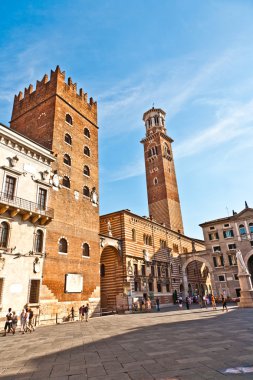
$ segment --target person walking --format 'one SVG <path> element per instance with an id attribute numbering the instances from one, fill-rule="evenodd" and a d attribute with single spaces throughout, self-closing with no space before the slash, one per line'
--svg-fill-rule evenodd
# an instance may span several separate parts
<path id="1" fill-rule="evenodd" d="M 30 307 L 29 309 L 29 314 L 28 323 L 28 327 L 30 331 L 30 332 L 35 331 L 34 324 L 33 325 L 34 314 L 32 309 Z"/>
<path id="2" fill-rule="evenodd" d="M 216 310 L 216 303 L 214 295 L 212 294 L 211 298 L 211 302 L 212 304 L 213 310 Z"/>
<path id="3" fill-rule="evenodd" d="M 228 313 L 228 310 L 226 300 L 222 294 L 222 306 L 223 306 L 222 310 L 224 313 L 225 308 Z"/>
<path id="4" fill-rule="evenodd" d="M 23 309 L 20 315 L 21 331 L 21 332 L 23 335 L 26 331 L 26 311 L 27 310 Z"/>
<path id="5" fill-rule="evenodd" d="M 30 326 L 30 312 L 29 308 L 26 308 L 26 317 L 25 315 L 26 322 L 26 326 L 25 324 L 26 328 L 26 332 L 28 332 L 28 330 L 31 334 L 32 330 Z"/>
<path id="6" fill-rule="evenodd" d="M 180 310 L 181 308 L 182 310 L 183 304 L 183 300 L 181 296 L 180 296 L 178 300 Z"/>
<path id="7" fill-rule="evenodd" d="M 15 311 L 13 311 L 12 325 L 12 329 L 11 327 L 13 335 L 15 334 L 17 326 L 18 320 L 18 318 Z"/>
<path id="8" fill-rule="evenodd" d="M 11 330 L 12 326 L 12 317 L 13 319 L 12 309 L 10 308 L 9 307 L 8 312 L 6 315 L 6 320 L 4 328 L 4 335 L 2 336 L 6 336 L 6 331 L 8 334 Z"/>
<path id="9" fill-rule="evenodd" d="M 84 310 L 85 318 L 86 322 L 88 322 L 89 310 L 89 305 L 88 302 L 84 308 Z"/>
<path id="10" fill-rule="evenodd" d="M 72 305 L 71 311 L 70 318 L 71 316 L 71 321 L 74 321 L 74 309 Z"/>
<path id="11" fill-rule="evenodd" d="M 158 313 L 160 310 L 160 301 L 158 296 L 156 299 L 156 309 Z"/>
<path id="12" fill-rule="evenodd" d="M 185 299 L 186 305 L 187 310 L 189 310 L 190 306 L 190 301 L 188 296 L 186 296 L 186 301 Z"/>

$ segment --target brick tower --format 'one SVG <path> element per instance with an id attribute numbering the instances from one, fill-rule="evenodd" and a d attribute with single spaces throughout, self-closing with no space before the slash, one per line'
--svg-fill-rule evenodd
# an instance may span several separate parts
<path id="1" fill-rule="evenodd" d="M 154 107 L 143 114 L 143 121 L 145 122 L 146 132 L 146 137 L 140 142 L 144 145 L 144 149 L 147 189 L 148 195 L 149 213 L 154 219 L 160 223 L 164 223 L 167 227 L 177 232 L 184 233 L 183 224 L 179 197 L 176 176 L 171 144 L 174 141 L 166 134 L 165 119 L 166 114 L 162 109 L 158 109 Z"/>
<path id="2" fill-rule="evenodd" d="M 43 273 L 43 286 L 48 288 L 60 302 L 71 301 L 81 301 L 99 298 L 99 264 L 100 260 L 99 249 L 99 212 L 97 190 L 98 192 L 98 144 L 97 105 L 91 97 L 88 102 L 87 95 L 81 88 L 77 94 L 77 87 L 70 78 L 65 83 L 65 73 L 57 66 L 56 70 L 51 72 L 50 80 L 46 74 L 41 81 L 37 81 L 36 90 L 31 85 L 26 89 L 23 96 L 22 92 L 15 96 L 11 122 L 11 128 L 52 150 L 57 160 L 52 165 L 51 179 L 50 198 L 48 206 L 54 208 L 55 219 L 47 227 L 46 245 L 46 258 Z"/>

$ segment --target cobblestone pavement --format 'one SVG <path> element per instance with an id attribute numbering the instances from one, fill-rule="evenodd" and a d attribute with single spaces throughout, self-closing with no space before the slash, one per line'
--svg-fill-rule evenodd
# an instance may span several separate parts
<path id="1" fill-rule="evenodd" d="M 189 310 L 167 310 L 160 313 L 121 315 L 109 316 L 90 319 L 88 323 L 82 322 L 76 322 L 39 328 L 31 334 L 22 335 L 18 332 L 14 336 L 9 334 L 5 337 L 0 337 L 0 379 L 42 379 L 77 380 L 81 379 L 98 380 L 147 380 L 151 379 L 160 380 L 177 379 L 188 380 L 211 379 L 253 379 L 253 373 L 243 374 L 222 374 L 226 368 L 240 366 L 253 367 L 253 309 L 244 309 L 230 308 L 228 312 L 195 309 Z"/>

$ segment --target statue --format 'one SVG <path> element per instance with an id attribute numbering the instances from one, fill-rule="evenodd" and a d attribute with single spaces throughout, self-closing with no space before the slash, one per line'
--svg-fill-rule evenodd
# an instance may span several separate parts
<path id="1" fill-rule="evenodd" d="M 96 206 L 98 205 L 98 195 L 96 191 L 96 187 L 93 187 L 91 192 L 90 195 L 90 199 L 93 205 Z"/>
<path id="2" fill-rule="evenodd" d="M 238 273 L 241 274 L 249 274 L 248 269 L 243 259 L 242 254 L 240 250 L 239 249 L 236 253 L 237 262 L 238 266 Z"/>
<path id="3" fill-rule="evenodd" d="M 111 238 L 112 236 L 112 231 L 111 224 L 110 220 L 108 220 L 107 225 L 108 230 L 108 234 Z"/>

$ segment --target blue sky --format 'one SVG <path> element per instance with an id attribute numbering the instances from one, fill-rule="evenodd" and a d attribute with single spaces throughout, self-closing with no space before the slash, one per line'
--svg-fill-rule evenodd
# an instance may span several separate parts
<path id="1" fill-rule="evenodd" d="M 198 223 L 232 214 L 232 209 L 239 211 L 243 209 L 245 200 L 253 207 L 252 191 L 253 181 L 251 166 L 253 137 L 253 1 L 229 0 L 180 0 L 123 0 L 23 1 L 1 2 L 0 67 L 0 121 L 8 125 L 11 114 L 13 96 L 30 83 L 34 83 L 58 64 L 81 87 L 98 101 L 100 136 L 99 150 L 100 166 L 100 214 L 127 208 L 140 215 L 148 215 L 143 149 L 139 142 L 145 133 L 142 118 L 143 113 L 154 104 L 167 112 L 166 122 L 168 134 L 175 140 L 173 146 L 181 204 L 186 234 L 202 238 L 202 233 Z"/>

